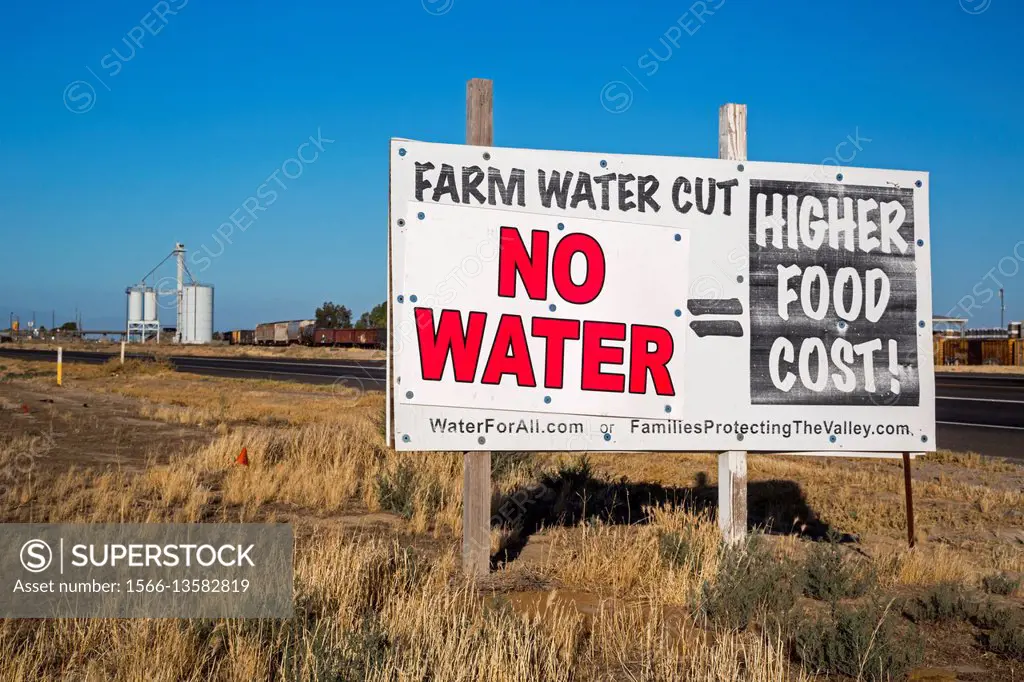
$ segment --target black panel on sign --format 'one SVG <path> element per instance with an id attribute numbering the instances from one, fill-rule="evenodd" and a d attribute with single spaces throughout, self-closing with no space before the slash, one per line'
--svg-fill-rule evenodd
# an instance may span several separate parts
<path id="1" fill-rule="evenodd" d="M 750 278 L 750 337 L 751 403 L 766 405 L 841 405 L 918 406 L 920 398 L 917 347 L 917 302 L 913 189 L 822 183 L 751 180 L 749 222 Z"/>

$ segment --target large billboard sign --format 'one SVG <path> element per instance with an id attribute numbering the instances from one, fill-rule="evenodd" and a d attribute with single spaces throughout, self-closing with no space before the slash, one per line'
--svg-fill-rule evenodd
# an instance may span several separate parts
<path id="1" fill-rule="evenodd" d="M 935 450 L 928 217 L 928 177 L 926 173 L 772 163 L 491 148 L 397 140 L 391 141 L 389 435 L 401 450 L 542 450 L 892 452 Z"/>

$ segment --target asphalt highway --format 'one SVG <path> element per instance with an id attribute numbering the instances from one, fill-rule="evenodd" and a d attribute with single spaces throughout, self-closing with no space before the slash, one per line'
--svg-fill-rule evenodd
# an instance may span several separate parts
<path id="1" fill-rule="evenodd" d="M 296 381 L 306 383 L 335 384 L 361 388 L 365 390 L 385 390 L 386 370 L 384 361 L 318 359 L 314 360 L 271 358 L 214 357 L 185 355 L 162 356 L 178 371 L 215 376 Z M 0 357 L 10 357 L 19 359 L 56 361 L 56 352 L 47 350 L 0 348 Z M 101 364 L 119 356 L 119 353 L 104 353 L 85 351 L 63 351 L 64 362 L 77 362 Z M 125 358 L 132 359 L 153 360 L 152 354 L 127 353 Z"/>
<path id="2" fill-rule="evenodd" d="M 937 443 L 940 448 L 975 451 L 986 455 L 1024 459 L 1024 375 L 941 373 L 936 373 L 936 395 Z M 353 360 L 216 357 L 176 355 L 165 358 L 177 371 L 227 377 L 268 379 L 350 386 L 364 390 L 385 390 L 386 369 L 383 361 Z M 56 353 L 52 351 L 0 347 L 0 357 L 56 361 Z M 66 362 L 104 363 L 117 354 L 79 351 L 66 351 L 63 355 Z M 130 353 L 126 357 L 150 359 L 149 355 Z"/>
<path id="3" fill-rule="evenodd" d="M 965 373 L 941 373 L 936 373 L 936 397 L 937 443 L 939 447 L 957 450 L 970 450 L 988 455 L 1024 459 L 1024 375 L 971 374 Z"/>

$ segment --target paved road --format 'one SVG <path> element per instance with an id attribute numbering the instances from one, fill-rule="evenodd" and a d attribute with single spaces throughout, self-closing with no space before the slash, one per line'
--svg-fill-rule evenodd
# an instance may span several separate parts
<path id="1" fill-rule="evenodd" d="M 988 455 L 1024 459 L 1024 375 L 964 374 L 937 373 L 936 378 L 936 398 L 937 444 L 941 447 L 956 450 L 971 450 Z"/>
<path id="2" fill-rule="evenodd" d="M 1024 375 L 961 374 L 938 373 L 936 377 L 936 416 L 938 423 L 937 442 L 939 447 L 960 450 L 971 450 L 989 455 L 1024 459 Z M 328 359 L 300 360 L 269 358 L 208 357 L 182 355 L 166 358 L 177 370 L 200 374 L 230 377 L 259 378 L 352 386 L 368 390 L 385 390 L 386 372 L 383 361 L 332 360 Z M 55 352 L 0 347 L 0 356 L 28 359 L 56 360 Z M 116 354 L 69 351 L 63 357 L 70 362 L 106 362 Z M 147 358 L 151 356 L 131 353 L 128 357 Z"/>
<path id="3" fill-rule="evenodd" d="M 384 361 L 319 359 L 313 360 L 294 360 L 274 358 L 211 357 L 183 355 L 164 357 L 177 371 L 224 377 L 288 380 L 308 383 L 335 384 L 358 387 L 368 390 L 385 390 L 386 370 Z M 56 361 L 56 351 L 8 348 L 0 346 L 0 357 L 8 357 L 30 360 Z M 66 362 L 79 362 L 97 364 L 105 363 L 120 354 L 83 351 L 65 351 L 62 356 Z M 150 360 L 154 356 L 138 353 L 127 353 L 126 358 Z"/>

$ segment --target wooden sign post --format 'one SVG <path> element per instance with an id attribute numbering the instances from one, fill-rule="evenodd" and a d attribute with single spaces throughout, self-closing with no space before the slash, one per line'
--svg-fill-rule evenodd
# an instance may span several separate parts
<path id="1" fill-rule="evenodd" d="M 727 544 L 737 543 L 745 537 L 747 525 L 747 451 L 729 451 L 718 454 L 718 519 L 723 538 Z M 726 104 L 719 108 L 719 158 L 732 160 L 743 161 L 747 160 L 747 110 L 744 104 Z"/>
<path id="2" fill-rule="evenodd" d="M 486 451 L 464 452 L 463 497 L 463 567 L 466 574 L 473 576 L 486 576 L 490 569 L 490 526 L 491 486 L 491 451 Z M 474 78 L 467 82 L 466 103 L 466 143 L 470 145 L 493 146 L 493 84 L 492 80 Z"/>

